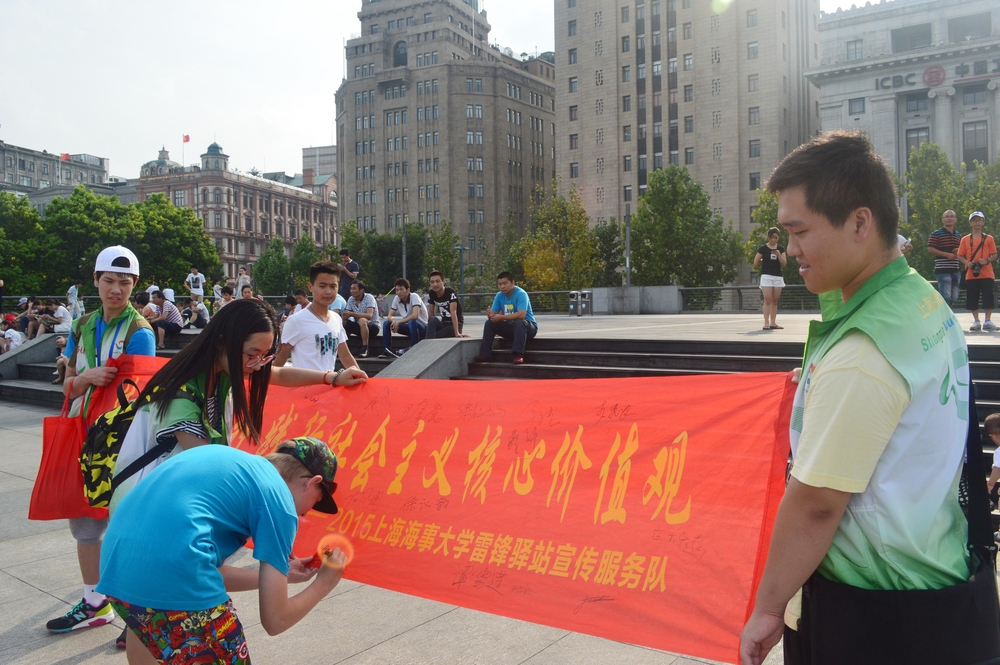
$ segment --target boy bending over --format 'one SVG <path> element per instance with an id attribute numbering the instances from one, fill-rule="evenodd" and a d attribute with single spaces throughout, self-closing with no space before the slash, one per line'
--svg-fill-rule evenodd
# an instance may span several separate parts
<path id="1" fill-rule="evenodd" d="M 200 446 L 166 461 L 122 499 L 108 527 L 102 550 L 100 588 L 128 627 L 127 652 L 130 665 L 156 662 L 174 665 L 196 662 L 242 664 L 250 662 L 242 627 L 227 592 L 259 589 L 261 624 L 269 635 L 278 635 L 299 621 L 339 583 L 345 559 L 338 549 L 329 556 L 337 567 L 321 566 L 319 572 L 305 565 L 310 558 L 290 558 L 299 518 L 311 509 L 331 514 L 338 512 L 333 497 L 338 460 L 324 443 L 305 436 L 281 443 L 275 452 L 264 458 L 225 446 Z M 223 561 L 243 546 L 248 537 L 253 538 L 253 556 L 260 562 L 259 571 L 226 566 Z M 294 596 L 288 597 L 288 584 L 306 581 L 315 576 L 313 583 Z"/>

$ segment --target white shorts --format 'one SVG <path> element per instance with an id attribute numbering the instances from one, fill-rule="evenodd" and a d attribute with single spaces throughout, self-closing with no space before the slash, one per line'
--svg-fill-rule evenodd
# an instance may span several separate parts
<path id="1" fill-rule="evenodd" d="M 761 275 L 759 285 L 761 288 L 770 287 L 774 287 L 781 288 L 786 287 L 782 276 Z"/>
<path id="2" fill-rule="evenodd" d="M 69 333 L 71 330 L 71 326 L 64 324 L 58 324 L 54 326 L 54 333 Z"/>

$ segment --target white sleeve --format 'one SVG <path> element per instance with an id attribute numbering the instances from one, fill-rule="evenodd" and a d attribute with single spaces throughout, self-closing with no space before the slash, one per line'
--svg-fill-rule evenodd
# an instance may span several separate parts
<path id="1" fill-rule="evenodd" d="M 993 467 L 1000 468 L 1000 446 L 994 452 L 993 463 Z"/>
<path id="2" fill-rule="evenodd" d="M 290 344 L 294 346 L 300 341 L 301 336 L 297 320 L 293 316 L 286 319 L 283 325 L 281 339 L 282 344 Z"/>
<path id="3" fill-rule="evenodd" d="M 399 308 L 399 304 L 400 304 L 398 296 L 394 296 L 391 305 L 389 309 L 391 311 L 396 311 L 398 314 Z"/>

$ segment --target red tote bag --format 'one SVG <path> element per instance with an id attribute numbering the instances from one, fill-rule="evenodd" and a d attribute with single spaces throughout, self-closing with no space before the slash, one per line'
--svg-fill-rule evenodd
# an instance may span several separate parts
<path id="1" fill-rule="evenodd" d="M 84 416 L 68 417 L 70 400 L 67 395 L 60 416 L 43 418 L 42 455 L 29 506 L 28 516 L 29 520 L 51 520 L 87 517 L 102 519 L 108 516 L 107 508 L 92 508 L 84 495 L 83 479 L 79 459 L 87 430 Z"/>
<path id="2" fill-rule="evenodd" d="M 154 374 L 168 362 L 167 358 L 124 354 L 108 361 L 105 366 L 119 368 L 114 381 L 103 387 L 97 388 L 92 393 L 88 407 L 88 427 L 102 415 L 118 405 L 118 388 L 125 379 L 130 379 L 138 385 L 139 390 L 143 389 Z M 139 395 L 132 386 L 125 386 L 125 395 L 128 400 L 133 400 Z"/>

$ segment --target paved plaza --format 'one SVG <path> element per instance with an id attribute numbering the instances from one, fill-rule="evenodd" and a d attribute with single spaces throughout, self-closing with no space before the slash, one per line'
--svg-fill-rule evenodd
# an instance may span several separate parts
<path id="1" fill-rule="evenodd" d="M 267 637 L 259 622 L 256 592 L 234 593 L 235 603 L 247 633 L 255 664 L 372 663 L 528 664 L 537 665 L 628 663 L 638 665 L 686 665 L 709 662 L 473 611 L 345 580 L 300 623 L 278 637 Z M 42 419 L 54 411 L 43 408 L 0 402 L 0 589 L 0 665 L 126 663 L 125 655 L 112 644 L 121 628 L 121 623 L 58 636 L 47 633 L 44 622 L 68 610 L 80 597 L 82 583 L 76 561 L 75 546 L 65 521 L 33 522 L 25 517 L 41 453 Z M 782 331 L 762 332 L 759 314 L 687 314 L 670 316 L 540 316 L 540 337 L 759 340 L 803 341 L 810 314 L 778 315 Z M 481 328 L 483 316 L 469 316 L 465 329 L 476 337 Z M 234 563 L 252 568 L 255 564 L 248 552 L 239 552 Z M 970 343 L 993 343 L 993 335 L 968 334 Z M 781 664 L 779 644 L 766 664 Z M 958 315 L 964 328 L 971 324 L 971 314 Z"/>

